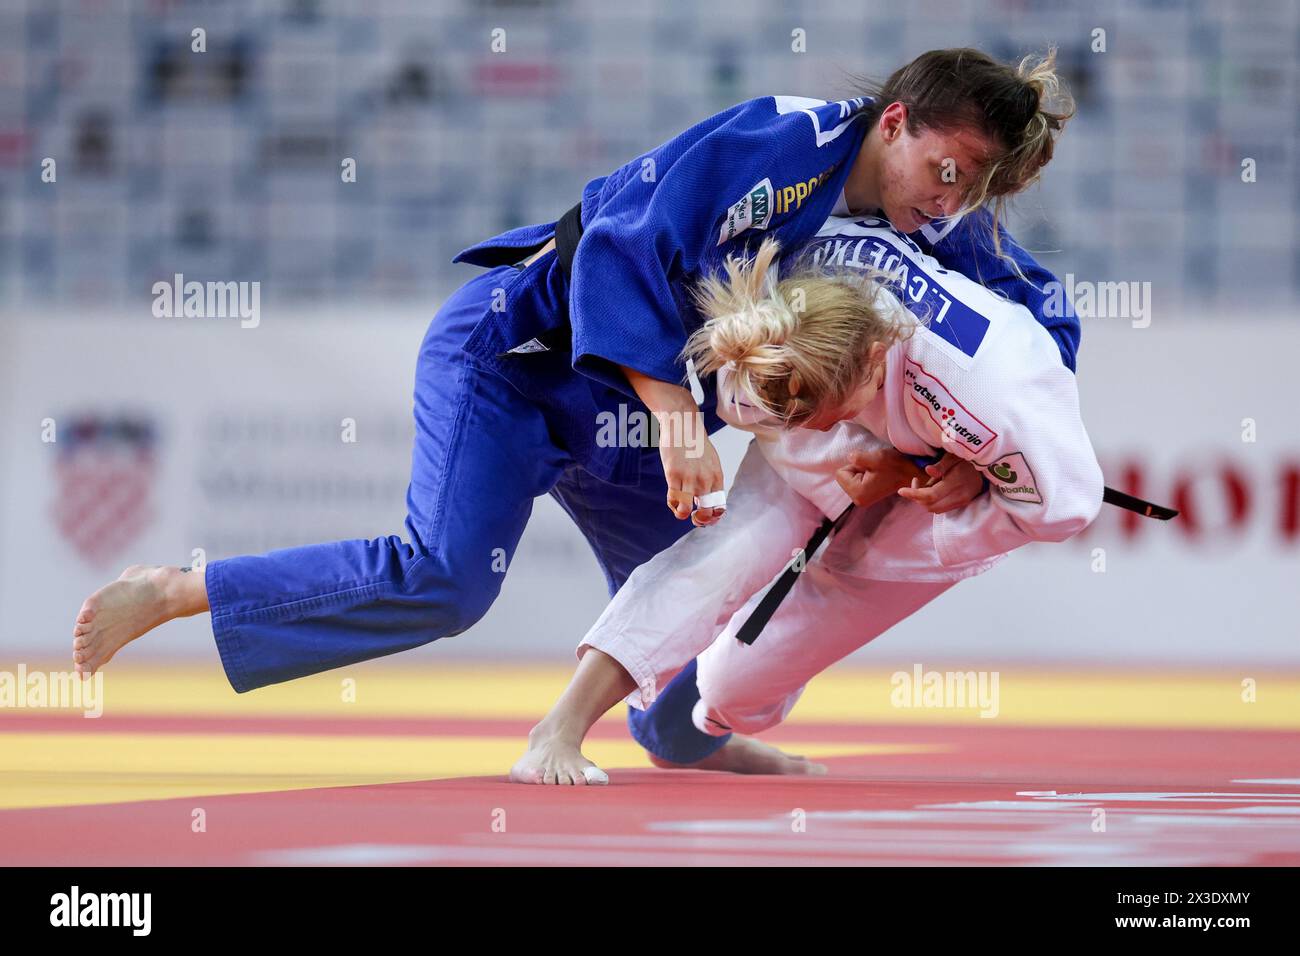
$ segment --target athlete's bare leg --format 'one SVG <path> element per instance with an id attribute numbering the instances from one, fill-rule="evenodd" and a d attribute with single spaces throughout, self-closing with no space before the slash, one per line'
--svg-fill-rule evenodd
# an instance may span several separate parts
<path id="1" fill-rule="evenodd" d="M 590 649 L 583 655 L 573 678 L 561 697 L 539 724 L 530 732 L 528 749 L 511 770 L 510 779 L 517 783 L 580 785 L 609 783 L 607 775 L 581 754 L 581 744 L 597 719 L 636 688 L 636 682 L 615 659 L 595 649 Z"/>
<path id="2" fill-rule="evenodd" d="M 555 706 L 530 733 L 528 750 L 510 771 L 510 780 L 521 783 L 579 785 L 608 783 L 608 776 L 581 753 L 581 745 L 596 720 L 635 689 L 637 683 L 615 659 L 594 648 L 585 653 L 571 682 Z M 824 765 L 810 762 L 804 757 L 787 755 L 778 749 L 750 738 L 734 734 L 719 751 L 694 764 L 675 764 L 650 754 L 653 765 L 668 769 L 714 770 L 748 774 L 817 775 L 827 773 Z"/>
<path id="3" fill-rule="evenodd" d="M 159 566 L 131 566 L 115 581 L 96 591 L 84 601 L 74 626 L 73 655 L 77 673 L 91 676 L 105 664 L 126 644 L 167 621 L 209 611 L 204 568 L 197 569 Z"/>

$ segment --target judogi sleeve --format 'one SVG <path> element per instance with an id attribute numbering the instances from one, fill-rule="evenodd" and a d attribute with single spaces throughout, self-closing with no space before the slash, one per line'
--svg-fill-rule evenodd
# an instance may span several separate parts
<path id="1" fill-rule="evenodd" d="M 972 461 L 989 480 L 989 489 L 965 507 L 937 516 L 934 528 L 936 550 L 944 564 L 957 564 L 1002 554 L 1030 541 L 1063 541 L 1087 527 L 1102 509 L 1103 476 L 1081 417 L 1075 376 L 1061 364 L 1049 339 L 1026 323 L 1025 330 L 1034 332 L 1031 345 L 1004 350 L 1000 368 L 981 371 L 970 403 L 985 423 L 999 434 L 989 448 L 972 451 L 963 441 L 949 442 L 947 448 Z"/>
<path id="2" fill-rule="evenodd" d="M 1063 308 L 1063 295 L 1051 293 L 1060 286 L 1053 273 L 1041 265 L 999 225 L 998 233 L 1002 251 L 1013 259 L 1025 276 L 1018 275 L 1010 263 L 995 254 L 990 233 L 992 214 L 985 208 L 963 217 L 950 232 L 933 245 L 930 253 L 946 268 L 960 273 L 1028 308 L 1040 324 L 1049 332 L 1059 349 L 1061 361 L 1071 370 L 1075 370 L 1081 332 L 1079 320 L 1072 309 Z"/>
<path id="3" fill-rule="evenodd" d="M 735 196 L 762 180 L 776 160 L 777 141 L 774 125 L 787 120 L 755 100 L 719 114 L 727 119 L 686 145 L 690 132 L 648 154 L 641 167 L 630 163 L 584 231 L 576 251 L 570 297 L 574 369 L 633 396 L 619 365 L 626 366 L 663 381 L 681 384 L 687 376 L 679 357 L 687 333 L 669 278 L 695 269 L 704 251 L 719 244 L 714 228 Z"/>

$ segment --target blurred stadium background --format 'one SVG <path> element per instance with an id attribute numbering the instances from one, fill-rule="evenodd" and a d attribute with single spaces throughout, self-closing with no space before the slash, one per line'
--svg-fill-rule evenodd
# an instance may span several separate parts
<path id="1" fill-rule="evenodd" d="M 1186 517 L 1170 526 L 1108 514 L 1079 542 L 1020 551 L 994 573 L 963 585 L 864 652 L 866 660 L 1261 666 L 1299 665 L 1300 441 L 1288 379 L 1299 349 L 1300 10 L 1294 2 L 944 0 L 715 3 L 451 2 L 0 0 L 0 649 L 6 659 L 63 657 L 81 598 L 130 563 L 186 563 L 286 545 L 400 532 L 410 450 L 410 393 L 416 346 L 440 300 L 478 270 L 449 263 L 457 250 L 512 225 L 554 220 L 585 184 L 711 113 L 751 96 L 778 93 L 841 98 L 854 72 L 881 77 L 926 49 L 971 44 L 1005 60 L 1055 44 L 1079 109 L 1041 186 L 1019 200 L 1010 230 L 1063 280 L 1150 283 L 1150 319 L 1085 314 L 1080 379 L 1087 421 L 1112 483 L 1182 508 Z M 596 564 L 557 506 L 542 499 L 495 609 L 468 634 L 412 652 L 403 662 L 458 656 L 564 661 L 606 599 Z M 151 285 L 179 273 L 189 280 L 261 282 L 261 320 L 154 318 Z M 205 618 L 172 624 L 125 656 L 188 655 L 218 664 Z M 719 441 L 732 468 L 744 442 L 728 434 Z M 206 30 L 207 53 L 190 52 L 194 28 Z M 357 442 L 340 441 L 342 419 L 356 420 Z M 791 52 L 794 29 L 806 30 L 806 53 Z M 57 181 L 41 180 L 45 157 L 57 161 Z M 344 159 L 356 159 L 356 182 L 341 181 Z M 505 30 L 505 53 L 490 50 L 495 29 Z M 42 441 L 48 419 L 58 427 L 59 442 Z"/>

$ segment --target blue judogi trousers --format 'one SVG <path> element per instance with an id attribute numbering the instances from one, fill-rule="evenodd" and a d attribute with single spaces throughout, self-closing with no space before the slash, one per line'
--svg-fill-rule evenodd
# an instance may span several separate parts
<path id="1" fill-rule="evenodd" d="M 415 392 L 416 430 L 404 536 L 339 541 L 212 561 L 207 565 L 206 582 L 215 639 L 228 680 L 237 693 L 402 651 L 466 631 L 486 613 L 503 586 L 499 548 L 510 563 L 538 495 L 551 493 L 580 528 L 603 568 L 611 597 L 635 568 L 691 530 L 690 522 L 677 520 L 666 507 L 667 489 L 657 448 L 644 449 L 639 484 L 614 485 L 589 474 L 553 441 L 541 411 L 496 372 L 478 363 L 459 347 L 490 305 L 492 290 L 502 285 L 503 266 L 478 275 L 455 292 L 437 313 L 421 345 Z M 693 661 L 646 712 L 628 708 L 631 735 L 651 753 L 675 762 L 692 763 L 719 749 L 727 740 L 700 733 L 692 724 L 691 711 L 698 698 Z"/>

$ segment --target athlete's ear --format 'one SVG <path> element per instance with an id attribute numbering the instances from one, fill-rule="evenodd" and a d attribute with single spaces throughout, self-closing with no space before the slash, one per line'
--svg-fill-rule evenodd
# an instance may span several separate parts
<path id="1" fill-rule="evenodd" d="M 878 125 L 883 140 L 888 143 L 896 140 L 905 127 L 908 114 L 908 107 L 900 101 L 895 101 L 885 108 L 881 113 Z"/>
<path id="2" fill-rule="evenodd" d="M 870 381 L 874 389 L 879 389 L 883 384 L 885 371 L 887 348 L 884 343 L 878 341 L 872 343 L 869 348 L 867 360 L 868 366 L 871 370 Z"/>

